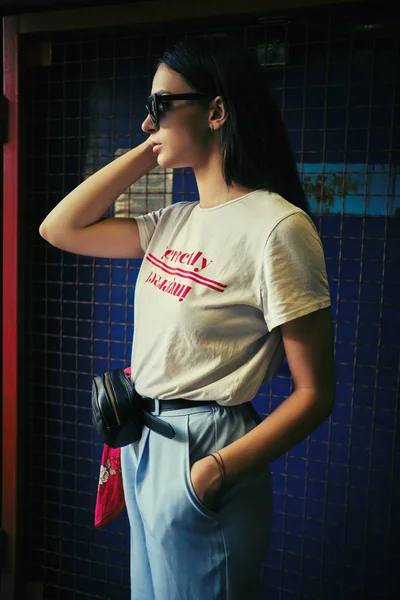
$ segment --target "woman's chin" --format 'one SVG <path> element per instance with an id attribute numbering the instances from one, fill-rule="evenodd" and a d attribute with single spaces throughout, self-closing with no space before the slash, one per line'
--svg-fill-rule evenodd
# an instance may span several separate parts
<path id="1" fill-rule="evenodd" d="M 159 166 L 166 167 L 165 160 L 164 162 L 164 157 L 162 155 L 162 150 L 157 156 L 157 161 Z"/>
<path id="2" fill-rule="evenodd" d="M 168 157 L 166 157 L 162 151 L 159 155 L 158 153 L 157 159 L 158 165 L 164 168 L 175 168 L 176 166 L 173 161 L 174 160 L 168 160 Z"/>
<path id="3" fill-rule="evenodd" d="M 188 165 L 187 161 L 183 161 L 178 159 L 179 158 L 174 159 L 173 157 L 169 157 L 164 155 L 162 151 L 159 155 L 158 153 L 157 159 L 158 165 L 164 168 L 187 168 L 191 165 Z"/>
<path id="4" fill-rule="evenodd" d="M 188 164 L 192 161 L 189 160 L 180 153 L 167 153 L 165 148 L 161 145 L 160 148 L 157 152 L 157 162 L 160 167 L 167 168 L 188 168 L 192 165 Z"/>

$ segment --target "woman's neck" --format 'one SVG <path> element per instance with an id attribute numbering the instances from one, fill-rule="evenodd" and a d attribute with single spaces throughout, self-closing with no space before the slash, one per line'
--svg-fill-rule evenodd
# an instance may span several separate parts
<path id="1" fill-rule="evenodd" d="M 222 170 L 222 166 L 218 160 L 208 161 L 208 164 L 194 169 L 199 195 L 201 208 L 210 208 L 240 197 L 252 192 L 255 188 L 248 188 L 234 183 L 229 187 L 224 180 Z"/>

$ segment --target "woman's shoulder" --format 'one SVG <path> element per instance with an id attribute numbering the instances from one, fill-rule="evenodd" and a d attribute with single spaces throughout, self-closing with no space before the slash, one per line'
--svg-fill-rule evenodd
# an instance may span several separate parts
<path id="1" fill-rule="evenodd" d="M 258 190 L 257 193 L 253 194 L 242 204 L 242 209 L 248 214 L 244 215 L 237 215 L 240 217 L 246 216 L 246 220 L 251 223 L 263 233 L 272 232 L 279 223 L 292 216 L 302 216 L 309 220 L 310 218 L 302 209 L 294 205 L 278 194 L 265 190 Z"/>
<path id="2" fill-rule="evenodd" d="M 271 216 L 275 215 L 279 218 L 284 215 L 299 212 L 305 212 L 300 208 L 293 204 L 277 193 L 266 190 L 258 190 L 256 194 L 253 196 L 260 210 L 267 213 Z"/>

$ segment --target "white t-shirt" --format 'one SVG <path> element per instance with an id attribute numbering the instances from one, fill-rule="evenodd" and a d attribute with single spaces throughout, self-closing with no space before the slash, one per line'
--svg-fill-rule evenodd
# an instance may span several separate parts
<path id="1" fill-rule="evenodd" d="M 304 212 L 279 196 L 263 190 L 259 190 L 211 208 L 201 208 L 198 202 L 181 202 L 137 218 L 142 248 L 145 254 L 136 285 L 134 337 L 132 351 L 132 378 L 140 395 L 162 399 L 216 400 L 220 405 L 237 405 L 251 400 L 264 382 L 274 376 L 284 357 L 284 352 L 280 329 L 281 324 L 331 305 L 322 245 L 314 225 Z"/>

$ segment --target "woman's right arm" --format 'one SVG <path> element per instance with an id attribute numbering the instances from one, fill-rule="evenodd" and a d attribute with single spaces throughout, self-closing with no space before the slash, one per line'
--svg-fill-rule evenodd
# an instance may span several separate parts
<path id="1" fill-rule="evenodd" d="M 74 253 L 90 256 L 114 258 L 142 258 L 143 252 L 140 243 L 137 223 L 134 218 L 115 218 L 101 219 L 105 212 L 118 198 L 122 193 L 145 174 L 157 166 L 157 159 L 152 150 L 154 145 L 148 140 L 116 159 L 89 177 L 58 203 L 41 224 L 39 230 L 40 235 L 55 247 Z"/>

